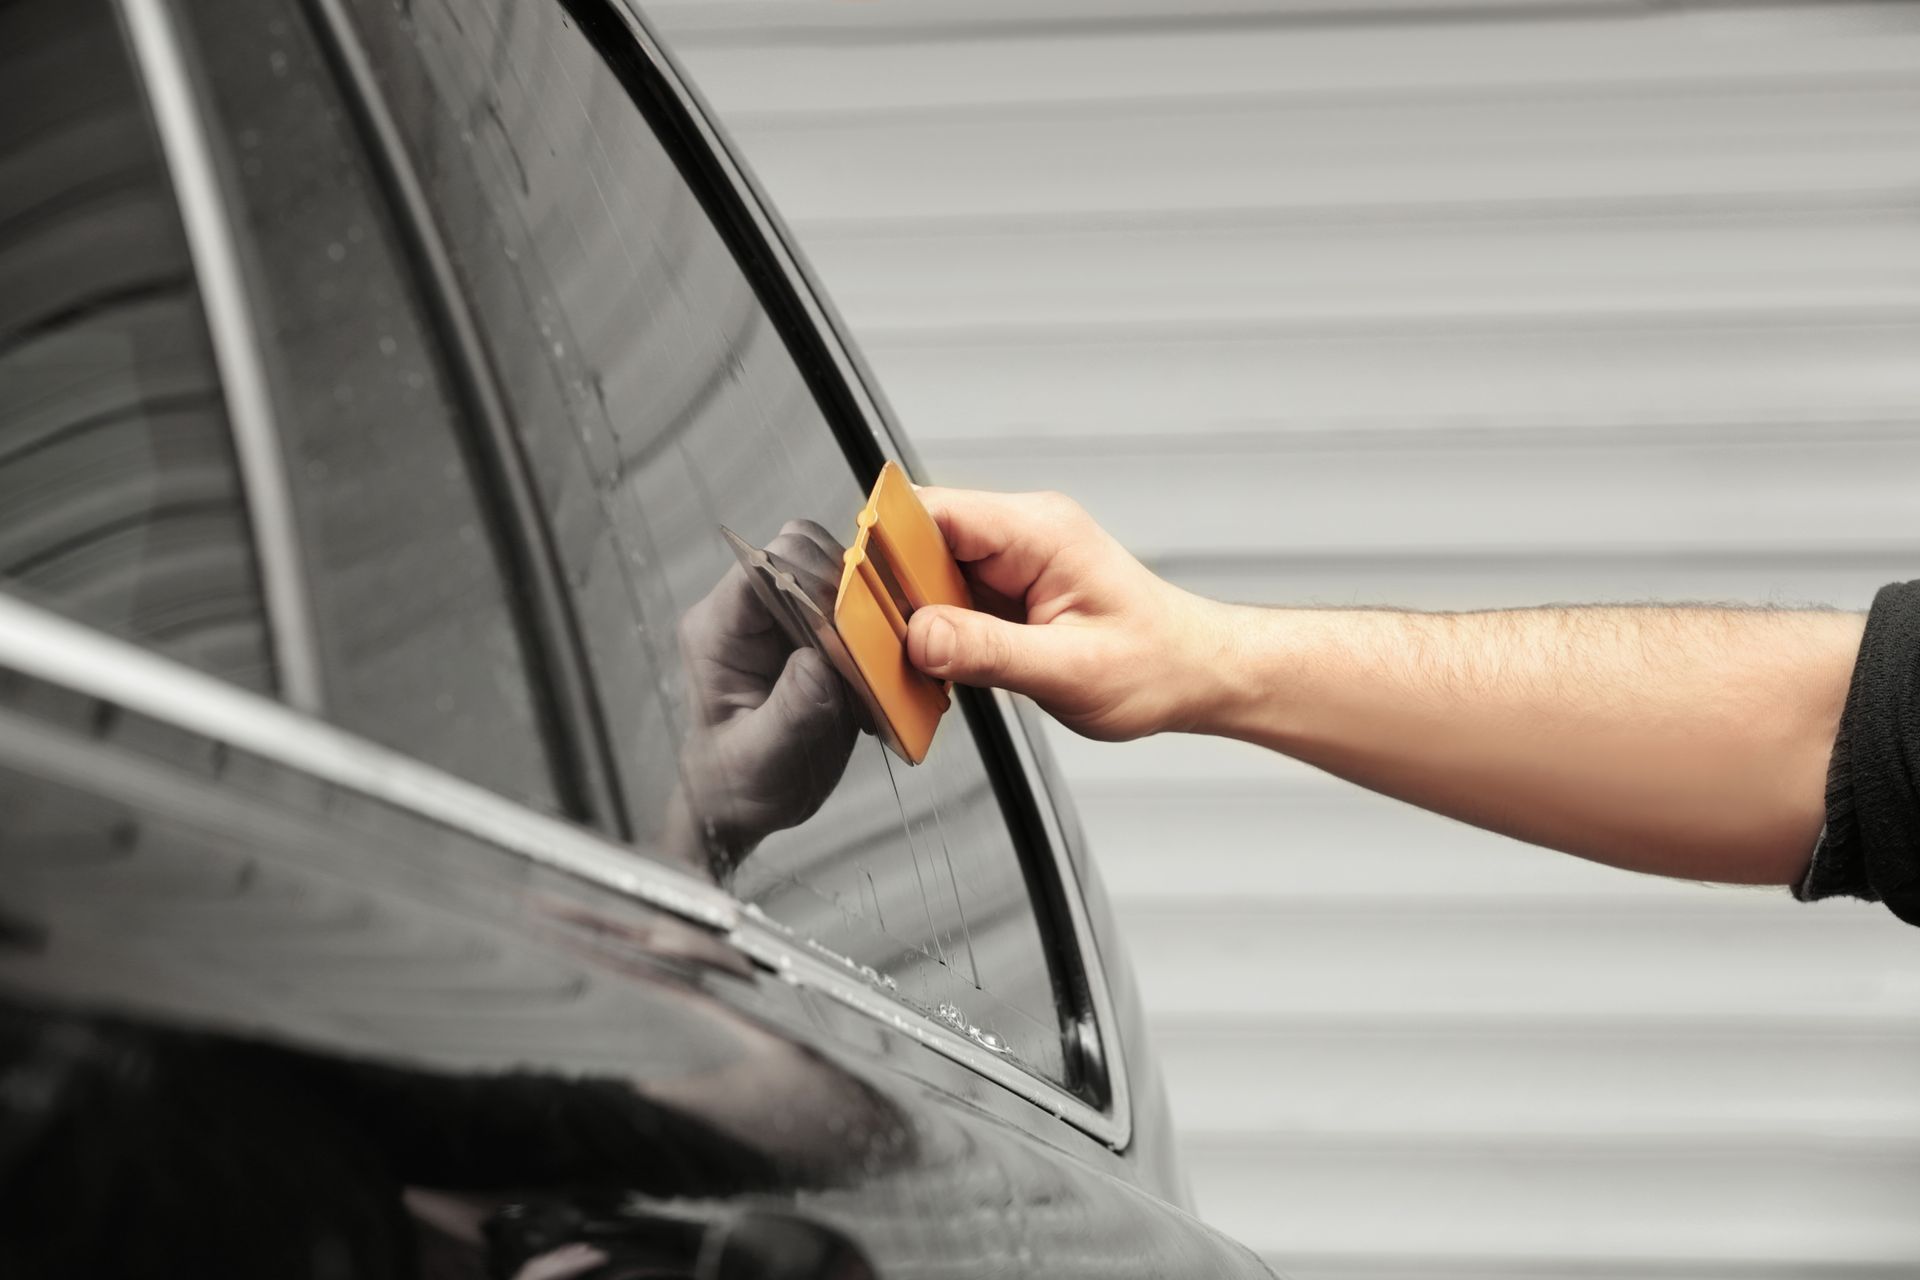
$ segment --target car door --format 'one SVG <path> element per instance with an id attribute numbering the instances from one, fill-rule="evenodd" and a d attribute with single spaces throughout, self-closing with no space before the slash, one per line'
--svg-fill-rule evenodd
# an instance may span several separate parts
<path id="1" fill-rule="evenodd" d="M 1261 1274 L 1258 1263 L 1147 1193 L 1119 1035 L 1082 896 L 1005 707 L 968 694 L 923 768 L 906 771 L 833 699 L 773 701 L 794 656 L 770 649 L 718 527 L 826 551 L 888 445 L 807 297 L 779 277 L 773 250 L 639 30 L 605 5 L 31 1 L 9 8 L 24 124 L 0 161 L 26 177 L 10 260 L 25 265 L 0 360 L 0 484 L 20 496 L 0 521 L 0 985 L 0 1257 L 19 1275 L 696 1275 Z"/>

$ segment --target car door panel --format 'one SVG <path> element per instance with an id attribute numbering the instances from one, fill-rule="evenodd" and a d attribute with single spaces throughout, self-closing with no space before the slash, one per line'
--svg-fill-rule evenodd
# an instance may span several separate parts
<path id="1" fill-rule="evenodd" d="M 41 1082 L 35 1099 L 7 1095 L 3 1181 L 75 1196 L 157 1196 L 213 1237 L 251 1217 L 339 1241 L 369 1276 L 408 1249 L 440 1248 L 438 1227 L 381 1199 L 428 1190 L 491 1206 L 567 1203 L 588 1217 L 633 1195 L 751 1203 L 832 1227 L 886 1275 L 1165 1274 L 1140 1248 L 1197 1250 L 1217 1275 L 1253 1265 L 1200 1227 L 1123 1182 L 1117 1156 L 1098 1173 L 1080 1135 L 904 1036 L 740 957 L 723 935 L 253 752 L 16 674 L 0 681 L 0 911 L 9 1072 Z M 9 1248 L 28 1248 L 47 1232 L 80 1264 L 72 1213 L 8 1224 Z M 152 1224 L 151 1248 L 169 1247 L 181 1225 Z M 112 1149 L 123 1155 L 83 1165 L 78 1157 Z"/>

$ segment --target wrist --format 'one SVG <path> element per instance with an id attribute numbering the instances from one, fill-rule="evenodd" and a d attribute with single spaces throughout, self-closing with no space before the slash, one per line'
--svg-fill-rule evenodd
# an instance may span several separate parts
<path id="1" fill-rule="evenodd" d="M 1270 661 L 1275 611 L 1193 597 L 1188 616 L 1184 671 L 1173 730 L 1226 737 L 1241 737 L 1253 712 L 1249 704 L 1270 686 L 1261 669 Z"/>
<path id="2" fill-rule="evenodd" d="M 1313 732 L 1314 710 L 1327 699 L 1314 690 L 1328 688 L 1330 674 L 1357 646 L 1360 639 L 1350 629 L 1361 615 L 1339 610 L 1291 609 L 1209 603 L 1203 625 L 1211 636 L 1206 647 L 1211 656 L 1199 676 L 1189 731 L 1252 742 L 1282 751 L 1298 748 Z"/>

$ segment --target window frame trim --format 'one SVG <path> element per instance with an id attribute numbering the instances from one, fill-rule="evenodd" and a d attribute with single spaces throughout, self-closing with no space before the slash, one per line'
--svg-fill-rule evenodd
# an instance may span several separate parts
<path id="1" fill-rule="evenodd" d="M 275 688 L 285 702 L 303 712 L 319 713 L 324 700 L 317 644 L 271 383 L 259 338 L 259 322 L 231 224 L 204 108 L 168 0 L 113 0 L 160 147 L 184 233 L 213 353 L 238 468 L 275 665 Z"/>
<path id="2" fill-rule="evenodd" d="M 273 699 L 0 591 L 0 669 L 9 669 L 130 710 L 283 765 L 319 780 L 382 802 L 723 933 L 735 928 L 739 913 L 736 901 L 721 889 L 667 863 L 590 830 L 541 813 L 484 786 L 461 779 L 415 757 L 384 746 Z"/>
<path id="3" fill-rule="evenodd" d="M 1096 1074 L 1101 1106 L 1031 1072 L 874 987 L 852 964 L 807 942 L 728 893 L 630 845 L 552 817 L 316 718 L 322 702 L 311 620 L 266 367 L 204 115 L 167 0 L 116 0 L 157 123 L 188 236 L 243 469 L 281 677 L 281 702 L 250 692 L 0 593 L 0 663 L 213 737 L 714 929 L 761 967 L 835 999 L 942 1054 L 1119 1151 L 1132 1141 L 1132 1104 L 1118 1022 L 1080 879 L 1026 731 L 1003 693 L 977 700 L 992 741 L 980 744 L 984 767 L 1016 793 L 1023 813 L 1005 815 L 1053 891 L 1044 908 L 1066 907 L 1053 936 L 1086 988 L 1086 1007 L 1062 1028 L 1069 1053 L 1078 1052 Z M 718 228 L 736 251 L 748 255 L 793 314 L 769 317 L 784 333 L 797 325 L 826 366 L 800 368 L 856 469 L 871 474 L 888 458 L 920 471 L 866 365 L 766 196 L 632 0 L 583 0 L 604 9 L 623 28 L 695 152 L 707 179 L 744 225 Z M 337 86 L 358 110 L 382 109 L 385 104 L 352 74 L 341 74 Z M 323 43 L 335 40 L 331 0 L 307 0 Z M 389 202 L 395 220 L 412 223 L 419 210 L 403 199 Z M 450 370 L 463 383 L 478 383 L 491 365 Z M 436 293 L 445 280 L 429 264 L 423 284 Z M 442 343 L 457 348 L 460 335 L 441 329 Z M 457 287 L 447 305 L 465 306 Z"/>
<path id="4" fill-rule="evenodd" d="M 773 958 L 799 950 L 809 973 L 780 961 L 783 971 L 909 1033 L 1119 1151 L 1127 1148 L 1132 1136 L 1132 1101 L 1116 1012 L 1081 881 L 1031 742 L 1004 691 L 977 701 L 995 741 L 981 744 L 983 765 L 1021 793 L 1032 830 L 1015 833 L 1028 852 L 1041 856 L 1066 917 L 1056 945 L 1069 946 L 1087 990 L 1087 1013 L 1062 1027 L 1069 1053 L 1078 1051 L 1099 1077 L 1102 1106 L 982 1050 L 951 1030 L 856 978 L 856 985 L 789 937 Z M 668 107 L 694 131 L 691 141 L 709 162 L 703 167 L 747 223 L 725 239 L 746 241 L 744 248 L 773 271 L 770 283 L 793 305 L 830 366 L 824 372 L 839 393 L 821 407 L 845 447 L 848 427 L 862 427 L 876 455 L 865 469 L 870 480 L 884 460 L 897 460 L 912 474 L 922 470 L 897 433 L 893 415 L 848 333 L 743 158 L 737 154 L 703 99 L 649 25 L 635 0 L 567 0 L 608 9 L 625 30 L 653 78 L 669 95 Z M 786 931 L 743 903 L 736 939 L 749 954 Z M 781 315 L 769 316 L 783 330 Z"/>

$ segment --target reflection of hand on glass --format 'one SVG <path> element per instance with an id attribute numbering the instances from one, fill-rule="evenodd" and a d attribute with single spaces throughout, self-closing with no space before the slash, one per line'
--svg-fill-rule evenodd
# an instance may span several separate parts
<path id="1" fill-rule="evenodd" d="M 844 773 L 857 730 L 851 695 L 825 655 L 811 647 L 797 647 L 755 592 L 744 568 L 736 565 L 680 622 L 679 638 L 689 686 L 693 724 L 680 761 L 684 787 L 668 837 L 668 849 L 723 876 L 769 833 L 800 824 L 818 810 Z M 843 550 L 821 527 L 808 521 L 789 521 L 766 550 L 825 583 L 837 582 Z"/>

